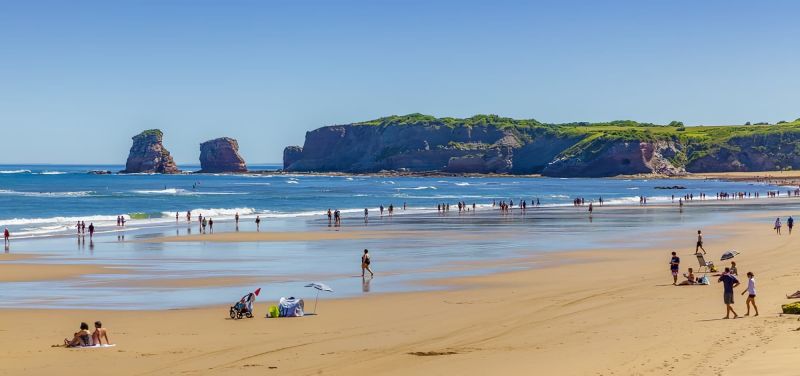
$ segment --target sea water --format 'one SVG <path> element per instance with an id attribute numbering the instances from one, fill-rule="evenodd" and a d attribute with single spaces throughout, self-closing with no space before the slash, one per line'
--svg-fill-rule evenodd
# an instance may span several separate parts
<path id="1" fill-rule="evenodd" d="M 325 297 L 340 297 L 385 292 L 428 289 L 420 280 L 467 275 L 539 266 L 533 256 L 547 252 L 596 248 L 643 248 L 666 242 L 683 254 L 693 252 L 694 232 L 702 226 L 728 220 L 732 212 L 796 209 L 796 204 L 761 199 L 754 205 L 711 205 L 687 204 L 682 212 L 677 206 L 678 196 L 706 193 L 712 202 L 716 192 L 761 192 L 789 189 L 754 183 L 709 180 L 575 179 L 506 177 L 423 177 L 292 175 L 269 173 L 230 175 L 90 175 L 88 170 L 121 170 L 123 166 L 0 165 L 0 227 L 8 227 L 14 237 L 6 253 L 35 254 L 40 258 L 19 260 L 14 263 L 95 264 L 124 272 L 92 274 L 60 281 L 13 282 L 0 283 L 0 307 L 139 309 L 179 308 L 233 302 L 246 292 L 262 286 L 263 300 L 275 300 L 281 296 L 313 297 L 314 292 L 302 287 L 311 280 L 332 284 L 336 292 Z M 215 231 L 237 231 L 231 219 L 238 212 L 242 218 L 238 232 L 255 231 L 254 216 L 262 217 L 261 231 L 287 231 L 388 230 L 388 237 L 321 241 L 230 243 L 192 242 L 165 243 L 139 241 L 161 236 L 182 236 L 198 233 L 197 214 L 215 219 Z M 538 201 L 541 206 L 504 215 L 491 206 L 493 201 Z M 377 278 L 360 278 L 360 254 L 367 247 L 371 252 Z M 597 204 L 601 196 L 608 207 L 599 208 L 589 217 L 585 207 L 572 208 L 572 199 L 579 197 Z M 168 282 L 208 278 L 248 278 L 240 282 L 188 285 Z M 77 220 L 93 223 L 99 230 L 93 239 L 75 236 Z M 325 214 L 329 208 L 343 212 L 342 228 L 331 225 Z M 455 206 L 459 200 L 479 210 L 459 214 Z M 394 216 L 380 215 L 379 205 L 395 207 Z M 655 207 L 639 207 L 639 196 L 647 196 L 649 205 L 667 204 Z M 663 238 L 663 233 L 687 233 L 679 240 Z M 450 204 L 450 213 L 440 214 L 436 209 L 437 204 Z M 118 214 L 128 219 L 125 228 L 115 226 Z M 369 222 L 363 219 L 364 207 L 370 210 Z M 192 223 L 185 222 L 186 211 L 192 211 Z M 279 166 L 251 166 L 251 168 L 274 169 Z M 658 189 L 678 185 L 687 189 Z M 706 241 L 713 244 L 714 234 L 709 233 Z"/>

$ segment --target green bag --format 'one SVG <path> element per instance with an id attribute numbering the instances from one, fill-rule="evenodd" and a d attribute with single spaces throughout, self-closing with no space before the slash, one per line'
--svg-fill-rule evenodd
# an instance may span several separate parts
<path id="1" fill-rule="evenodd" d="M 269 315 L 268 317 L 272 318 L 276 318 L 280 316 L 280 313 L 278 307 L 274 305 L 273 305 L 269 307 Z"/>
<path id="2" fill-rule="evenodd" d="M 800 302 L 794 302 L 796 303 L 791 303 L 782 305 L 782 310 L 784 314 L 800 314 Z"/>

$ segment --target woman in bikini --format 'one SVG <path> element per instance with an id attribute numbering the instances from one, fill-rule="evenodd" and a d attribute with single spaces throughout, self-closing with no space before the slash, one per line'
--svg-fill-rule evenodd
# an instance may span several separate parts
<path id="1" fill-rule="evenodd" d="M 361 258 L 362 277 L 364 277 L 365 273 L 365 271 L 369 271 L 371 276 L 371 277 L 375 275 L 374 274 L 370 268 L 370 264 L 371 262 L 369 254 L 367 249 L 364 249 L 364 253 Z"/>
<path id="2" fill-rule="evenodd" d="M 91 346 L 91 335 L 89 331 L 89 326 L 84 321 L 80 325 L 80 330 L 75 333 L 72 340 L 65 338 L 64 341 L 64 345 L 67 347 L 80 347 Z"/>

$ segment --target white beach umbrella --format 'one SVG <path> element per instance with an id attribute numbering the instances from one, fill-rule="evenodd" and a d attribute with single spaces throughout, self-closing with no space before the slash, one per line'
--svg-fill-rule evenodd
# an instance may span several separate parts
<path id="1" fill-rule="evenodd" d="M 323 283 L 315 282 L 308 284 L 304 286 L 314 288 L 318 291 L 317 292 L 315 300 L 314 311 L 313 313 L 316 314 L 316 310 L 319 294 L 320 291 L 333 292 L 333 289 L 329 286 Z"/>

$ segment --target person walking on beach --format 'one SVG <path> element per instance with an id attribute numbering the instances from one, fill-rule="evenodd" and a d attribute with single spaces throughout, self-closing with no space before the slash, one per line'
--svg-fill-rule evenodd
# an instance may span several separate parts
<path id="1" fill-rule="evenodd" d="M 790 236 L 791 235 L 794 221 L 792 217 L 790 216 L 789 216 L 786 222 L 787 222 L 787 226 L 789 231 Z"/>
<path id="2" fill-rule="evenodd" d="M 176 221 L 177 224 L 179 221 L 179 212 L 176 211 L 175 217 Z"/>
<path id="3" fill-rule="evenodd" d="M 238 226 L 240 217 L 238 212 L 236 212 L 235 215 L 235 221 L 237 228 Z"/>
<path id="4" fill-rule="evenodd" d="M 590 203 L 588 207 L 588 211 L 590 216 L 592 215 L 593 209 L 593 205 L 590 201 Z"/>
<path id="5" fill-rule="evenodd" d="M 191 211 L 187 211 L 186 214 L 186 218 L 187 222 L 191 222 Z"/>
<path id="6" fill-rule="evenodd" d="M 4 229 L 4 244 L 7 245 L 10 243 L 10 233 L 7 227 L 5 228 Z"/>
<path id="7" fill-rule="evenodd" d="M 776 219 L 774 225 L 774 229 L 778 235 L 781 235 L 781 222 L 779 217 L 777 218 Z"/>
<path id="8" fill-rule="evenodd" d="M 364 211 L 364 222 L 367 223 L 368 221 L 368 208 L 365 208 Z"/>
<path id="9" fill-rule="evenodd" d="M 209 229 L 212 234 L 213 232 L 213 218 L 210 218 L 209 221 Z"/>
<path id="10" fill-rule="evenodd" d="M 698 250 L 702 250 L 704 255 L 705 253 L 706 255 L 706 251 L 703 246 L 703 239 L 701 231 L 702 230 L 698 230 L 697 233 L 696 249 L 695 252 L 699 254 Z"/>
<path id="11" fill-rule="evenodd" d="M 206 217 L 205 219 L 204 217 L 201 222 L 201 231 L 202 233 L 206 233 L 207 221 Z"/>
<path id="12" fill-rule="evenodd" d="M 373 272 L 370 268 L 371 260 L 369 255 L 369 251 L 366 249 L 364 249 L 364 252 L 361 258 L 362 277 L 366 276 L 365 275 L 365 271 L 369 271 L 371 277 L 375 275 Z"/>
<path id="13" fill-rule="evenodd" d="M 670 253 L 672 256 L 670 262 L 670 270 L 673 277 L 673 285 L 677 285 L 677 280 L 679 272 L 679 270 L 680 258 L 677 256 L 675 251 L 674 251 Z"/>
<path id="14" fill-rule="evenodd" d="M 95 229 L 93 223 L 90 223 L 89 227 L 88 227 L 90 236 L 90 240 L 93 236 L 93 234 Z"/>
<path id="15" fill-rule="evenodd" d="M 750 306 L 752 303 L 755 313 L 754 317 L 759 315 L 757 307 L 755 301 L 756 294 L 754 274 L 751 272 L 747 273 L 748 280 L 748 284 L 747 289 L 740 294 L 743 295 L 747 292 L 748 293 L 748 297 L 746 301 L 747 308 L 747 312 L 745 316 L 750 316 Z"/>
<path id="16" fill-rule="evenodd" d="M 726 315 L 725 319 L 730 319 L 730 313 L 734 314 L 734 319 L 738 318 L 738 314 L 734 310 L 732 306 L 734 303 L 734 298 L 733 289 L 740 284 L 738 280 L 735 276 L 730 273 L 730 268 L 725 268 L 724 273 L 719 277 L 718 282 L 722 282 L 724 287 L 723 300 L 726 307 Z"/>
<path id="17" fill-rule="evenodd" d="M 256 220 L 255 218 L 255 223 L 257 228 L 257 232 L 260 231 L 260 225 L 261 219 L 260 221 L 260 216 L 257 215 Z"/>

